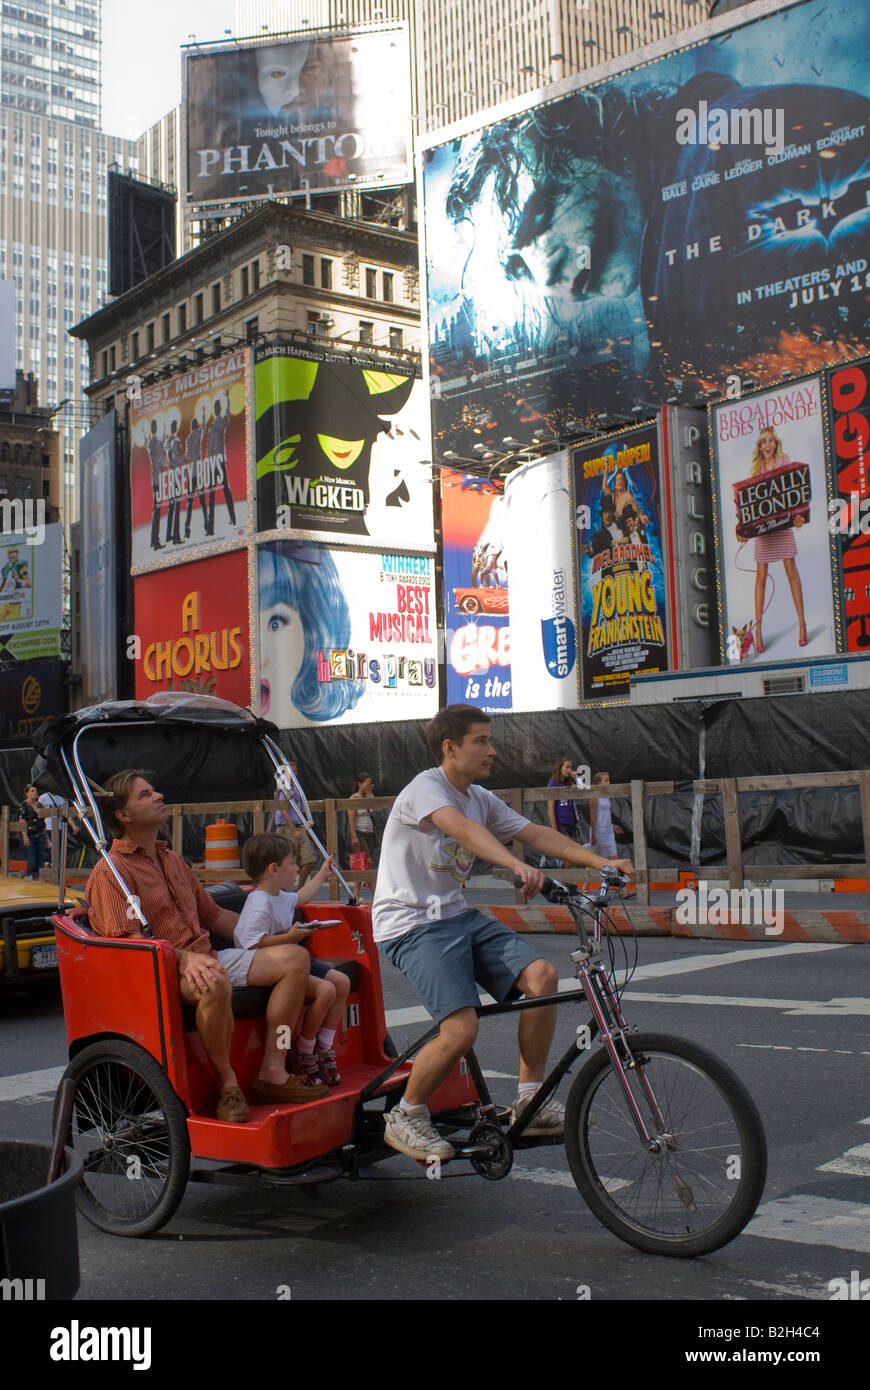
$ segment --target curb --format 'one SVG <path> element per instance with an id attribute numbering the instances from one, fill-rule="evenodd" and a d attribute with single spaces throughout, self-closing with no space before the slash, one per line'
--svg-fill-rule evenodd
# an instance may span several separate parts
<path id="1" fill-rule="evenodd" d="M 676 907 L 621 906 L 611 907 L 610 915 L 618 932 L 649 936 L 668 936 L 693 939 L 716 939 L 765 942 L 815 942 L 837 944 L 870 944 L 870 912 L 835 910 L 823 912 L 807 909 L 784 913 L 782 930 L 767 927 L 762 923 L 743 923 L 738 915 L 721 914 L 726 918 L 723 922 L 687 924 L 676 922 Z M 497 920 L 521 933 L 573 935 L 576 929 L 567 909 L 561 906 L 516 906 L 494 905 L 484 909 Z"/>

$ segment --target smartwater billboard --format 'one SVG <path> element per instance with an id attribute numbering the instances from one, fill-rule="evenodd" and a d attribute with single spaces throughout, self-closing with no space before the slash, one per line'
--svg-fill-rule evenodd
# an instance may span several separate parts
<path id="1" fill-rule="evenodd" d="M 525 444 L 544 426 L 557 431 L 572 418 L 590 424 L 601 411 L 628 411 L 637 402 L 694 404 L 698 393 L 726 394 L 729 377 L 739 376 L 744 390 L 868 350 L 870 187 L 870 7 L 847 0 L 806 0 L 603 82 L 526 110 L 424 151 L 423 164 L 435 449 L 467 453 L 475 442 L 515 437 Z"/>

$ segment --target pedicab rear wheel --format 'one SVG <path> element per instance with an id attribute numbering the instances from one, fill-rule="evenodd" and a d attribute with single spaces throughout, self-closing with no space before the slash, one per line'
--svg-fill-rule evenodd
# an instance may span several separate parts
<path id="1" fill-rule="evenodd" d="M 84 1171 L 77 1199 L 78 1208 L 90 1223 L 107 1233 L 132 1237 L 152 1235 L 172 1217 L 181 1199 L 189 1176 L 190 1152 L 185 1109 L 161 1067 L 152 1056 L 134 1044 L 122 1039 L 91 1044 L 74 1057 L 64 1075 L 76 1083 L 67 1143 L 83 1158 Z"/>

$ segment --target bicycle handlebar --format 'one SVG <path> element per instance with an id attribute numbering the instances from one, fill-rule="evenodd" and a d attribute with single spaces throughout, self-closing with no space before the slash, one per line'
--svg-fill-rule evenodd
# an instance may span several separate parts
<path id="1" fill-rule="evenodd" d="M 595 871 L 596 875 L 600 875 L 602 886 L 613 888 L 629 885 L 631 881 L 629 877 L 611 865 L 605 865 Z M 572 893 L 572 888 L 568 885 L 545 876 L 544 886 L 540 893 L 550 902 L 557 902 Z M 514 877 L 514 885 L 518 890 L 525 887 L 522 879 Z"/>

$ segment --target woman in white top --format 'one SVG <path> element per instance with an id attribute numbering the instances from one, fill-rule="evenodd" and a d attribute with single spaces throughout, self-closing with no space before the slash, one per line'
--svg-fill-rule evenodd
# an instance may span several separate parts
<path id="1" fill-rule="evenodd" d="M 351 852 L 356 853 L 365 850 L 373 867 L 377 863 L 378 842 L 370 809 L 363 806 L 358 809 L 348 810 L 348 816 L 351 844 Z M 373 797 L 373 780 L 370 774 L 364 773 L 357 775 L 354 781 L 350 800 L 363 800 Z"/>

